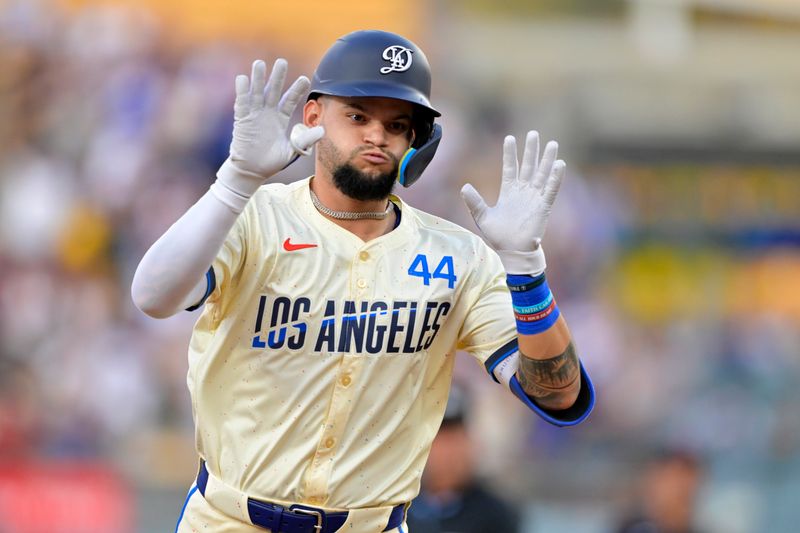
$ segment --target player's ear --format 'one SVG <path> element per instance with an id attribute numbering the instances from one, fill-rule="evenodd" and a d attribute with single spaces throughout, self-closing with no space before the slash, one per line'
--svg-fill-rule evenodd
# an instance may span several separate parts
<path id="1" fill-rule="evenodd" d="M 322 113 L 322 104 L 318 99 L 314 98 L 307 101 L 303 109 L 303 122 L 306 126 L 313 127 L 321 124 L 320 123 Z"/>

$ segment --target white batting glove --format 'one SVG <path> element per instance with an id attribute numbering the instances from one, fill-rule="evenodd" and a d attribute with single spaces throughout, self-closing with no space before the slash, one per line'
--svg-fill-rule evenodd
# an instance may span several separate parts
<path id="1" fill-rule="evenodd" d="M 279 58 L 275 62 L 268 81 L 266 79 L 266 64 L 260 59 L 253 63 L 250 79 L 245 75 L 238 75 L 235 80 L 236 97 L 234 107 L 234 126 L 229 158 L 224 162 L 217 174 L 218 179 L 212 189 L 220 200 L 239 213 L 251 195 L 270 177 L 284 168 L 299 155 L 308 155 L 312 146 L 325 134 L 321 126 L 310 128 L 298 123 L 291 134 L 287 135 L 289 120 L 296 107 L 307 92 L 310 85 L 308 78 L 301 76 L 282 94 L 287 74 L 288 65 L 285 59 Z"/>
<path id="2" fill-rule="evenodd" d="M 518 161 L 516 138 L 508 135 L 504 141 L 502 182 L 496 206 L 489 207 L 472 185 L 466 184 L 460 192 L 476 223 L 487 241 L 500 256 L 507 273 L 537 275 L 541 274 L 546 268 L 544 252 L 540 244 L 545 232 L 548 219 L 565 171 L 565 162 L 557 159 L 558 144 L 554 141 L 549 141 L 539 162 L 539 133 L 528 131 L 521 168 Z"/>

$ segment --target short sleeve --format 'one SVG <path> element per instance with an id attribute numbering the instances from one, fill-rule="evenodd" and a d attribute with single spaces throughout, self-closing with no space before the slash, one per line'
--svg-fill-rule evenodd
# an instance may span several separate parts
<path id="1" fill-rule="evenodd" d="M 483 256 L 479 262 L 481 268 L 475 269 L 470 276 L 471 285 L 465 296 L 468 300 L 468 309 L 460 331 L 457 348 L 468 352 L 482 364 L 511 342 L 516 346 L 517 335 L 510 294 L 505 282 L 505 274 L 498 256 L 484 245 Z"/>
<path id="2" fill-rule="evenodd" d="M 211 266 L 215 280 L 215 285 L 208 298 L 209 302 L 216 303 L 224 299 L 224 295 L 238 284 L 246 253 L 247 231 L 247 218 L 244 212 L 237 219 L 230 231 Z"/>
<path id="3" fill-rule="evenodd" d="M 244 216 L 239 216 L 227 236 L 217 255 L 206 273 L 206 290 L 202 298 L 196 303 L 186 309 L 186 311 L 194 311 L 203 306 L 207 301 L 214 302 L 219 301 L 223 291 L 233 284 L 240 271 L 245 248 L 245 227 Z"/>

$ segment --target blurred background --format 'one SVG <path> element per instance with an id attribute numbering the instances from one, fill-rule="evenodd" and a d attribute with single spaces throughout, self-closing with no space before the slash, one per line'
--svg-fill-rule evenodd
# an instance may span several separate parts
<path id="1" fill-rule="evenodd" d="M 503 136 L 538 129 L 545 139 L 558 139 L 568 173 L 545 237 L 551 283 L 599 394 L 596 412 L 579 428 L 562 430 L 542 423 L 491 380 L 472 358 L 461 353 L 456 376 L 475 400 L 468 432 L 478 453 L 477 476 L 520 512 L 523 532 L 617 532 L 646 514 L 686 515 L 682 531 L 733 533 L 800 531 L 800 61 L 800 3 L 796 0 L 423 0 L 279 2 L 272 0 L 0 0 L 0 531 L 7 533 L 58 532 L 172 532 L 196 469 L 186 372 L 188 339 L 197 311 L 160 321 L 145 317 L 130 303 L 129 288 L 134 269 L 148 246 L 206 190 L 227 153 L 232 119 L 233 79 L 257 58 L 287 57 L 291 75 L 311 74 L 320 55 L 339 36 L 354 29 L 377 28 L 400 32 L 421 44 L 434 68 L 434 105 L 443 112 L 444 141 L 422 181 L 398 194 L 411 204 L 475 229 L 457 191 L 469 181 L 491 200 L 497 196 Z M 276 179 L 290 181 L 312 173 L 308 160 L 297 163 Z M 666 456 L 679 466 L 658 470 Z"/>

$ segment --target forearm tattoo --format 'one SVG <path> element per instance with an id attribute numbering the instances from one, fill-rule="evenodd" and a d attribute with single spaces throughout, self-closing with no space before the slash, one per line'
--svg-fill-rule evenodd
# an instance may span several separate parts
<path id="1" fill-rule="evenodd" d="M 518 376 L 520 384 L 525 392 L 541 401 L 555 398 L 574 383 L 579 377 L 579 362 L 572 342 L 570 342 L 564 352 L 552 358 L 540 360 L 532 359 L 520 354 Z"/>

